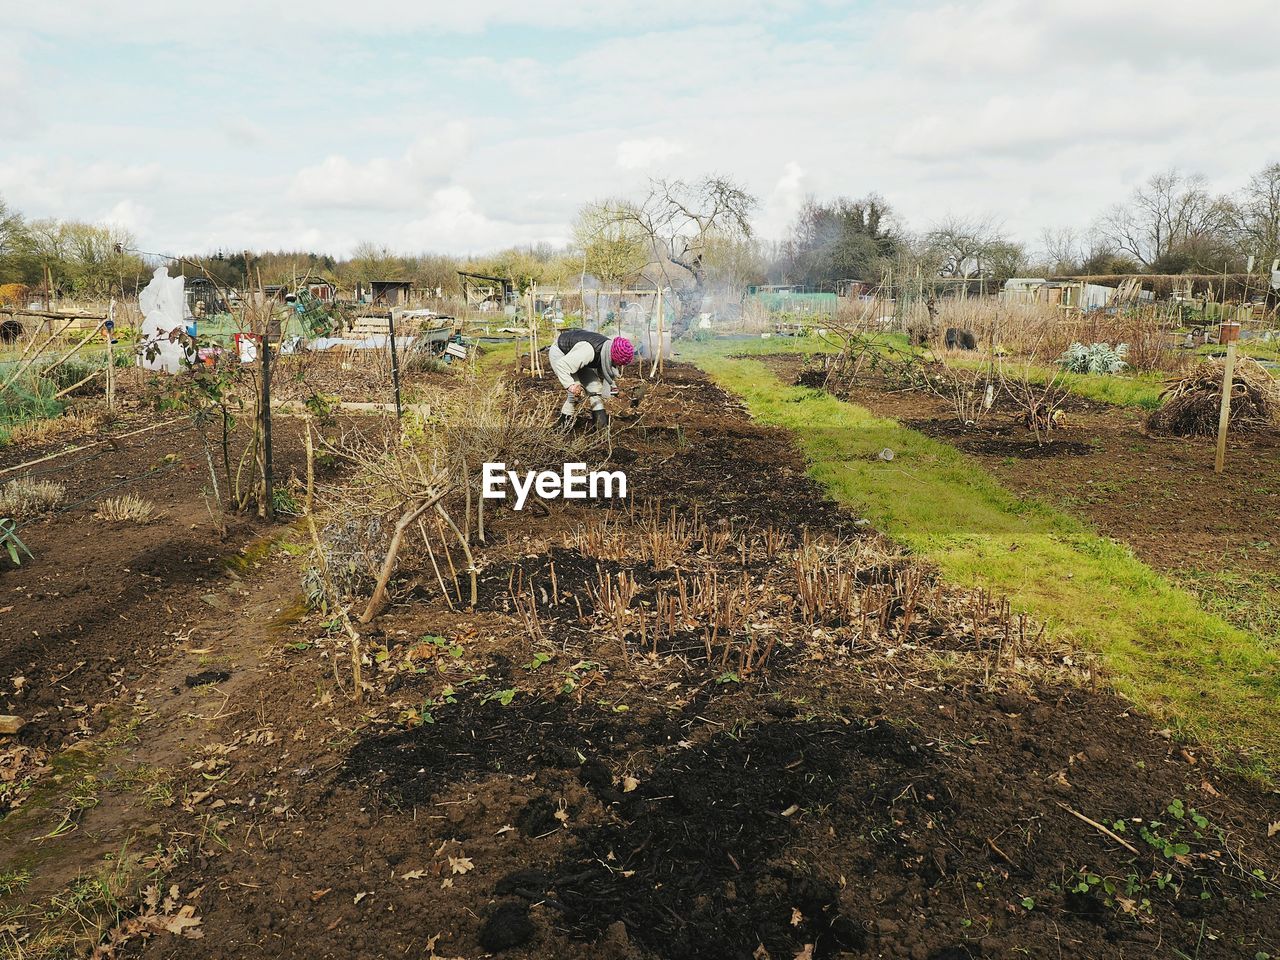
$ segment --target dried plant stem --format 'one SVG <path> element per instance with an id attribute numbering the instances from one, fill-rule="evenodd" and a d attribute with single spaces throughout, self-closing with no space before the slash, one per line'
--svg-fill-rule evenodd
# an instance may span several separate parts
<path id="1" fill-rule="evenodd" d="M 418 526 L 421 535 L 443 596 L 450 609 L 454 609 L 454 604 L 443 580 L 431 542 L 422 519 L 418 518 Z"/>
<path id="2" fill-rule="evenodd" d="M 358 622 L 365 624 L 371 622 L 381 611 L 385 603 L 386 592 L 401 546 L 406 529 L 428 510 L 437 507 L 448 487 L 442 487 L 432 496 L 420 502 L 411 504 L 405 510 L 397 522 L 382 565 L 377 583 L 363 614 Z M 473 604 L 474 602 L 474 580 L 473 582 Z"/>
<path id="3" fill-rule="evenodd" d="M 460 586 L 458 580 L 456 568 L 452 558 L 452 555 L 447 543 L 440 518 L 437 516 L 435 519 L 436 528 L 447 563 L 450 570 L 456 596 L 459 604 L 462 604 L 463 600 Z"/>
<path id="4" fill-rule="evenodd" d="M 347 607 L 342 603 L 338 592 L 332 583 L 325 554 L 320 539 L 313 513 L 307 511 L 306 520 L 316 557 L 317 568 L 326 594 L 337 612 L 350 641 L 354 691 L 354 699 L 357 704 L 362 703 L 363 695 L 361 649 L 361 637 L 352 623 Z M 335 659 L 334 670 L 337 679 L 337 665 Z"/>
<path id="5" fill-rule="evenodd" d="M 438 502 L 434 504 L 437 513 L 453 531 L 462 549 L 468 564 L 467 568 L 470 584 L 470 607 L 474 608 L 477 602 L 478 594 L 478 570 L 475 564 L 473 556 L 466 538 L 441 503 Z"/>

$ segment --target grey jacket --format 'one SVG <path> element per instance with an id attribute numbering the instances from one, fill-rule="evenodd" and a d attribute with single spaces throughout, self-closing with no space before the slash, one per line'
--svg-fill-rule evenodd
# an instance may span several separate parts
<path id="1" fill-rule="evenodd" d="M 550 360 L 553 371 L 564 387 L 569 388 L 575 381 L 584 383 L 598 379 L 603 381 L 606 395 L 612 395 L 618 373 L 611 360 L 613 339 L 597 332 L 578 329 L 570 329 L 560 332 L 553 345 L 555 349 L 550 352 Z"/>

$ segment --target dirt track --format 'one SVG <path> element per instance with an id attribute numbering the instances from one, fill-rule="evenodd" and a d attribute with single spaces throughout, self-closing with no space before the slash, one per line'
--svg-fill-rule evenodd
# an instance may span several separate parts
<path id="1" fill-rule="evenodd" d="M 403 571 L 399 600 L 367 636 L 372 689 L 364 709 L 350 703 L 345 641 L 298 607 L 298 560 L 282 548 L 262 554 L 260 567 L 206 589 L 221 603 L 174 607 L 184 645 L 121 683 L 121 703 L 141 692 L 146 705 L 137 735 L 113 760 L 116 770 L 155 766 L 173 777 L 173 805 L 148 802 L 125 782 L 84 814 L 72 843 L 91 836 L 104 851 L 141 829 L 181 840 L 187 856 L 168 876 L 201 919 L 202 939 L 132 938 L 121 951 L 156 957 L 478 957 L 871 957 L 1047 957 L 1247 956 L 1280 949 L 1275 885 L 1248 872 L 1275 876 L 1280 860 L 1265 825 L 1280 818 L 1278 798 L 1212 771 L 1113 697 L 1063 680 L 1075 671 L 1058 651 L 1023 649 L 1017 670 L 1002 669 L 982 598 L 952 596 L 937 587 L 907 632 L 895 607 L 888 632 L 864 643 L 846 626 L 807 626 L 798 619 L 789 555 L 808 533 L 870 538 L 815 490 L 786 436 L 750 424 L 738 405 L 689 367 L 675 366 L 616 445 L 637 503 L 698 517 L 705 534 L 674 567 L 748 578 L 759 601 L 756 633 L 780 638 L 767 670 L 732 677 L 697 651 L 612 636 L 592 609 L 590 587 L 600 567 L 635 571 L 639 604 L 652 603 L 674 574 L 645 561 L 598 559 L 564 543 L 563 532 L 603 516 L 604 506 L 559 504 L 493 520 L 494 542 L 484 550 L 481 610 L 450 611 L 421 572 Z M 533 642 L 505 598 L 514 565 L 542 591 L 544 643 Z M 707 542 L 717 530 L 772 530 L 785 540 L 777 555 L 740 558 Z M 186 689 L 184 677 L 211 663 L 228 674 L 214 686 Z M 1070 811 L 1119 829 L 1138 855 Z M 159 591 L 189 594 L 185 580 L 160 573 Z M 120 599 L 127 616 L 145 601 Z"/>

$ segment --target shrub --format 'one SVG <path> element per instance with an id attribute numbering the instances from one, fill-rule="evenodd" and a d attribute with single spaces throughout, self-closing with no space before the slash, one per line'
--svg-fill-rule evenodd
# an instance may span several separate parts
<path id="1" fill-rule="evenodd" d="M 128 521 L 140 524 L 144 524 L 155 518 L 156 513 L 154 504 L 133 494 L 128 494 L 123 496 L 106 498 L 101 501 L 94 515 L 96 519 L 109 522 Z"/>
<path id="2" fill-rule="evenodd" d="M 0 516 L 17 519 L 34 516 L 52 510 L 64 501 L 66 488 L 60 483 L 20 478 L 6 482 L 0 489 Z"/>
<path id="3" fill-rule="evenodd" d="M 1114 347 L 1104 342 L 1093 343 L 1087 346 L 1079 342 L 1073 342 L 1058 360 L 1058 364 L 1067 372 L 1095 374 L 1117 374 L 1129 367 L 1125 359 L 1128 353 L 1128 346 L 1121 342 Z"/>

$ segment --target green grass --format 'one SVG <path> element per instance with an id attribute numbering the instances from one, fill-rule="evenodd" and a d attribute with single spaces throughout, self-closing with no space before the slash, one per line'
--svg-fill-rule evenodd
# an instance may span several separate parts
<path id="1" fill-rule="evenodd" d="M 1177 588 L 1133 556 L 1129 548 L 1098 536 L 1081 522 L 1042 503 L 1020 499 L 995 481 L 981 466 L 949 446 L 817 390 L 785 386 L 758 360 L 729 360 L 724 353 L 737 353 L 737 342 L 687 347 L 683 355 L 701 364 L 718 383 L 742 397 L 757 420 L 792 430 L 810 464 L 810 473 L 835 497 L 929 560 L 954 584 L 983 586 L 1008 595 L 1016 607 L 1045 622 L 1054 634 L 1098 654 L 1117 690 L 1189 738 L 1239 754 L 1243 768 L 1273 779 L 1280 767 L 1280 656 L 1263 642 L 1204 609 L 1193 594 Z M 880 462 L 874 454 L 887 446 L 898 454 L 892 462 Z"/>
<path id="2" fill-rule="evenodd" d="M 1197 595 L 1206 609 L 1238 627 L 1263 639 L 1271 650 L 1280 652 L 1280 575 L 1252 572 L 1233 568 L 1214 571 L 1179 571 L 1179 575 L 1188 589 Z"/>
<path id="3" fill-rule="evenodd" d="M 1239 354 L 1261 360 L 1280 362 L 1280 339 L 1274 339 L 1269 342 L 1256 339 L 1237 340 L 1237 349 Z M 1196 349 L 1197 356 L 1206 357 L 1220 357 L 1225 355 L 1227 346 L 1216 344 L 1205 344 Z"/>
<path id="4" fill-rule="evenodd" d="M 1166 375 L 1157 371 L 1116 375 L 1086 374 L 1062 374 L 1053 367 L 1041 364 L 1027 364 L 1019 360 L 1007 360 L 1006 364 L 1011 371 L 1027 370 L 1029 380 L 1036 384 L 1045 384 L 1057 373 L 1064 388 L 1086 399 L 1106 404 L 1154 410 L 1158 407 Z M 806 337 L 779 337 L 743 339 L 721 339 L 708 343 L 681 344 L 681 349 L 697 351 L 713 350 L 717 354 L 752 356 L 779 354 L 800 354 L 805 355 L 837 352 L 840 348 L 837 342 L 811 335 Z M 944 359 L 949 366 L 970 369 L 981 369 L 988 362 L 977 355 L 961 356 L 950 354 Z M 909 350 L 909 340 L 904 334 L 884 333 L 875 336 L 878 342 L 899 350 Z"/>
<path id="5" fill-rule="evenodd" d="M 1006 367 L 1010 372 L 1020 375 L 1025 368 L 1030 383 L 1044 385 L 1056 374 L 1064 388 L 1083 398 L 1105 404 L 1153 410 L 1158 408 L 1167 375 L 1159 372 L 1124 373 L 1115 375 L 1063 373 L 1048 365 L 1026 363 L 1020 360 L 1006 360 Z M 962 357 L 948 356 L 947 363 L 954 366 L 973 369 L 984 367 L 988 361 L 977 357 Z"/>
<path id="6" fill-rule="evenodd" d="M 507 343 L 479 343 L 471 349 L 483 351 L 477 356 L 479 373 L 484 377 L 496 377 L 501 369 L 513 364 L 519 354 L 520 348 L 527 346 L 527 341 L 523 339 L 514 339 Z"/>

